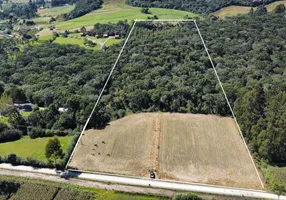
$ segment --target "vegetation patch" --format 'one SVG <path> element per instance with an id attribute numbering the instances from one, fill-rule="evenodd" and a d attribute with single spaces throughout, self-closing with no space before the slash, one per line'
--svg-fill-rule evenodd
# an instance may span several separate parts
<path id="1" fill-rule="evenodd" d="M 95 200 L 93 199 L 102 200 L 127 200 L 131 199 L 136 200 L 166 200 L 171 198 L 162 197 L 158 197 L 150 195 L 146 195 L 134 194 L 112 191 L 73 185 L 54 182 L 24 178 L 8 176 L 3 176 L 3 174 L 0 178 L 0 198 L 6 199 L 9 198 L 16 200 L 20 199 L 23 200 L 44 200 L 48 199 L 55 200 Z M 30 191 L 35 190 L 37 191 Z"/>
<path id="2" fill-rule="evenodd" d="M 42 17 L 53 17 L 55 18 L 60 15 L 67 13 L 71 11 L 75 8 L 75 5 L 67 5 L 65 6 L 61 6 L 49 8 L 41 9 L 38 10 L 38 14 Z"/>
<path id="3" fill-rule="evenodd" d="M 19 140 L 13 142 L 1 143 L 0 146 L 0 155 L 2 156 L 6 156 L 12 153 L 16 154 L 16 155 L 24 158 L 28 157 L 32 157 L 38 160 L 43 161 L 47 161 L 47 160 L 45 156 L 45 148 L 47 143 L 50 138 L 49 137 L 45 138 L 30 139 L 28 136 L 24 136 Z M 68 146 L 72 136 L 66 136 L 64 137 L 59 137 L 59 138 L 63 152 L 65 152 Z"/>
<path id="4" fill-rule="evenodd" d="M 227 6 L 229 7 L 225 7 L 213 13 L 216 16 L 221 17 L 219 18 L 224 19 L 225 17 L 229 17 L 234 16 L 240 14 L 248 14 L 250 12 L 251 8 L 252 7 L 242 6 Z M 265 6 L 268 12 L 274 12 L 275 8 L 279 5 L 281 4 L 286 5 L 286 1 L 278 1 L 271 3 Z M 254 7 L 254 10 L 258 9 L 256 8 L 258 7 Z"/>
<path id="5" fill-rule="evenodd" d="M 189 12 L 177 10 L 170 9 L 150 8 L 150 14 L 145 14 L 141 12 L 141 8 L 138 8 L 126 5 L 123 3 L 118 4 L 103 4 L 102 9 L 97 10 L 90 13 L 81 17 L 63 22 L 57 22 L 56 27 L 61 30 L 73 29 L 74 28 L 79 28 L 83 26 L 92 26 L 97 23 L 106 24 L 110 22 L 112 23 L 116 23 L 121 20 L 127 20 L 130 22 L 136 19 L 147 19 L 147 17 L 152 17 L 155 15 L 160 19 L 182 19 L 187 16 L 192 18 L 196 17 L 200 17 L 200 15 Z"/>

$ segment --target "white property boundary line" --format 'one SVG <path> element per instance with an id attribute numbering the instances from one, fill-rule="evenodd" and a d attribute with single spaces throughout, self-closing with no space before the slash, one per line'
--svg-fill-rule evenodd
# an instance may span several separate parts
<path id="1" fill-rule="evenodd" d="M 127 43 L 136 24 L 136 21 L 135 21 L 128 35 L 120 52 L 113 66 L 105 83 L 105 84 L 102 89 L 99 96 L 98 97 L 96 102 L 82 130 L 75 146 L 73 150 L 65 167 L 65 169 L 67 169 L 69 162 L 70 164 L 71 158 L 72 158 L 78 144 L 79 143 L 82 136 L 93 114 L 94 113 L 97 106 L 100 100 L 107 85 L 117 64 Z"/>
<path id="2" fill-rule="evenodd" d="M 262 188 L 264 188 L 264 185 L 262 181 L 256 166 L 254 161 L 252 157 L 248 147 L 246 143 L 243 135 L 233 110 L 231 106 L 225 91 L 219 77 L 213 62 L 211 57 L 209 53 L 206 45 L 200 31 L 198 26 L 195 20 L 194 23 L 199 34 L 201 40 L 204 46 L 206 52 L 210 61 L 216 76 L 220 86 L 222 90 L 228 105 L 230 109 L 235 122 L 240 134 L 243 141 L 245 145 L 250 158 L 255 169 L 258 177 L 261 184 Z"/>
<path id="3" fill-rule="evenodd" d="M 207 48 L 198 26 L 196 22 L 196 20 L 192 19 L 160 19 L 156 20 L 148 19 L 136 19 L 133 24 L 131 29 L 118 56 L 112 68 L 103 88 L 102 89 L 98 98 L 82 130 L 75 146 L 73 150 L 65 167 L 66 170 L 68 166 L 74 153 L 87 126 L 99 102 L 108 83 L 117 64 L 128 41 L 131 35 L 136 24 L 136 22 L 194 22 L 195 25 L 206 52 L 210 61 L 214 71 L 217 79 L 222 90 L 225 98 L 229 107 L 235 122 L 248 153 L 256 172 L 262 187 L 264 189 L 264 185 L 262 181 L 254 161 L 252 157 L 250 152 L 243 135 L 233 110 L 231 106 L 225 91 L 219 77 L 214 64 L 210 55 Z"/>

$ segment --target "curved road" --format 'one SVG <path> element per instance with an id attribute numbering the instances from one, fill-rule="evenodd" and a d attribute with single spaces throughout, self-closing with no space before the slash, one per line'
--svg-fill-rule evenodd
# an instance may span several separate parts
<path id="1" fill-rule="evenodd" d="M 278 195 L 270 193 L 260 190 L 252 190 L 237 188 L 224 187 L 208 185 L 193 184 L 161 180 L 155 180 L 144 178 L 131 177 L 116 175 L 105 174 L 99 173 L 91 173 L 75 171 L 70 171 L 69 174 L 71 177 L 76 178 L 90 180 L 95 181 L 115 183 L 119 184 L 136 186 L 153 188 L 157 188 L 171 190 L 176 190 L 196 192 L 203 193 L 220 195 L 233 196 L 254 198 L 267 199 L 275 199 L 286 200 L 286 196 L 280 196 L 278 199 Z M 0 164 L 0 170 L 12 170 L 28 172 L 48 174 L 51 175 L 58 175 L 62 172 L 53 169 L 37 168 L 26 166 L 12 166 L 9 164 Z"/>

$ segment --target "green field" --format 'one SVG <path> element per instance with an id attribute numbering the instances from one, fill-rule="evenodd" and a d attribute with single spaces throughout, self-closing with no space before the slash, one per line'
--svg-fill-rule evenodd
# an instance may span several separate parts
<path id="1" fill-rule="evenodd" d="M 62 14 L 67 13 L 74 9 L 75 6 L 73 5 L 65 5 L 67 6 L 52 7 L 54 8 L 39 9 L 38 12 L 39 16 L 44 17 L 57 17 L 57 16 Z"/>
<path id="2" fill-rule="evenodd" d="M 35 22 L 37 25 L 42 24 L 48 24 L 50 20 L 50 17 L 38 17 L 36 18 L 32 18 L 31 20 Z"/>
<path id="3" fill-rule="evenodd" d="M 216 16 L 221 17 L 219 18 L 224 19 L 226 17 L 234 16 L 240 14 L 246 14 L 250 11 L 251 7 L 243 6 L 230 6 L 223 8 L 213 13 Z M 273 12 L 273 11 L 277 5 L 282 4 L 286 5 L 286 1 L 278 1 L 271 3 L 267 5 L 266 6 L 268 12 Z M 254 10 L 256 9 L 255 7 Z"/>
<path id="4" fill-rule="evenodd" d="M 45 147 L 47 143 L 50 138 L 49 137 L 45 138 L 30 139 L 28 136 L 25 136 L 21 139 L 13 142 L 1 143 L 0 146 L 0 154 L 1 156 L 5 156 L 11 153 L 13 153 L 21 157 L 34 157 L 34 158 L 39 160 L 46 161 L 45 152 Z M 58 137 L 61 143 L 62 148 L 64 153 L 67 148 L 70 140 L 71 140 L 72 136 L 66 136 L 64 137 Z"/>
<path id="5" fill-rule="evenodd" d="M 149 16 L 151 17 L 155 15 L 160 19 L 182 19 L 187 15 L 190 17 L 200 17 L 200 15 L 189 12 L 178 10 L 171 9 L 151 8 L 150 9 L 151 14 L 145 14 L 141 13 L 141 8 L 135 7 L 130 6 L 123 3 L 105 3 L 101 9 L 92 12 L 88 14 L 78 18 L 67 21 L 61 22 L 57 22 L 56 25 L 57 29 L 62 30 L 70 29 L 79 28 L 83 26 L 92 26 L 97 23 L 109 23 L 107 22 L 115 23 L 121 20 L 127 20 L 130 22 L 135 19 L 145 19 Z"/>
<path id="6" fill-rule="evenodd" d="M 91 47 L 87 46 L 84 45 L 84 37 L 80 37 L 80 35 L 78 34 L 70 34 L 68 38 L 59 37 L 53 42 L 60 44 L 69 44 L 78 45 L 82 47 L 89 48 L 87 49 L 99 50 L 101 46 L 99 43 L 102 43 L 108 39 L 102 39 L 104 38 L 97 39 L 94 37 L 88 37 L 90 40 L 95 41 L 96 45 L 95 47 Z M 109 38 L 105 45 L 106 46 L 110 46 L 114 44 L 120 43 L 123 40 L 117 39 Z M 43 36 L 44 39 L 48 39 L 50 37 L 48 36 Z M 41 38 L 40 36 L 41 40 L 43 40 L 42 37 Z"/>

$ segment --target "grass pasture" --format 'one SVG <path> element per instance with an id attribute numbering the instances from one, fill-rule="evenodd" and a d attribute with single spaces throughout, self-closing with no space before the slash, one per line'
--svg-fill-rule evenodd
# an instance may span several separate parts
<path id="1" fill-rule="evenodd" d="M 62 6 L 50 8 L 40 9 L 38 11 L 39 16 L 44 17 L 57 17 L 59 15 L 70 12 L 71 11 L 74 9 L 75 5 L 65 5 L 67 6 Z"/>
<path id="2" fill-rule="evenodd" d="M 286 1 L 285 0 L 283 1 L 278 1 L 271 3 L 267 5 L 266 6 L 266 7 L 268 11 L 269 12 L 273 12 L 277 5 L 282 4 L 284 4 L 286 7 Z"/>
<path id="3" fill-rule="evenodd" d="M 234 16 L 240 14 L 246 14 L 250 11 L 251 7 L 243 6 L 227 6 L 229 7 L 225 7 L 213 13 L 216 16 L 221 17 L 219 18 L 224 19 L 225 17 L 229 17 Z M 284 4 L 286 7 L 286 2 L 285 0 L 283 1 L 277 1 L 269 4 L 265 6 L 267 8 L 268 12 L 273 12 L 277 5 L 282 4 Z M 256 9 L 255 7 L 254 10 Z"/>
<path id="4" fill-rule="evenodd" d="M 213 13 L 215 16 L 219 16 L 222 20 L 223 19 L 228 16 L 228 17 L 233 16 L 240 14 L 246 14 L 250 11 L 251 7 L 243 6 L 229 6 L 224 8 L 223 8 Z"/>
<path id="5" fill-rule="evenodd" d="M 135 19 L 147 19 L 148 16 L 152 16 L 156 15 L 160 19 L 181 19 L 187 15 L 190 17 L 200 17 L 200 15 L 189 12 L 178 10 L 171 9 L 151 8 L 150 9 L 151 14 L 145 14 L 141 13 L 141 8 L 129 6 L 123 3 L 125 2 L 114 3 L 110 3 L 106 2 L 101 9 L 92 12 L 88 14 L 78 18 L 67 21 L 61 22 L 56 22 L 56 27 L 61 30 L 77 28 L 84 26 L 92 26 L 97 23 L 102 23 L 102 24 L 111 22 L 112 23 L 116 23 L 121 20 L 127 20 L 130 22 Z"/>
<path id="6" fill-rule="evenodd" d="M 209 115 L 180 114 L 158 113 L 142 113 L 128 116 L 112 122 L 104 130 L 89 130 L 84 133 L 72 159 L 70 166 L 83 170 L 121 174 L 135 176 L 148 177 L 150 169 L 155 169 L 158 178 L 162 179 L 227 186 L 261 189 L 260 183 L 254 167 L 232 118 Z"/>
<path id="7" fill-rule="evenodd" d="M 82 37 L 78 34 L 71 34 L 67 37 L 69 38 L 58 37 L 54 42 L 60 44 L 67 44 L 78 45 L 85 48 L 94 50 L 98 50 L 101 48 L 101 44 L 99 43 L 104 43 L 106 40 L 105 46 L 107 46 L 107 47 L 121 42 L 123 40 L 118 39 L 110 38 L 107 39 L 103 38 L 96 39 L 95 37 L 90 37 L 89 35 L 88 39 L 93 41 L 96 43 L 95 47 L 91 47 L 87 46 L 84 45 L 84 37 Z M 49 38 L 49 36 L 43 36 L 44 40 L 48 40 Z M 41 36 L 40 38 L 42 40 L 43 40 Z"/>
<path id="8" fill-rule="evenodd" d="M 2 156 L 6 156 L 11 153 L 13 153 L 21 157 L 34 157 L 34 158 L 42 161 L 46 161 L 45 152 L 45 147 L 47 143 L 50 138 L 49 137 L 45 138 L 30 139 L 28 136 L 25 136 L 19 140 L 11 142 L 1 143 L 0 146 L 0 155 Z M 58 137 L 60 141 L 63 151 L 64 152 L 65 152 L 72 137 L 73 136 L 67 136 L 63 137 Z"/>

